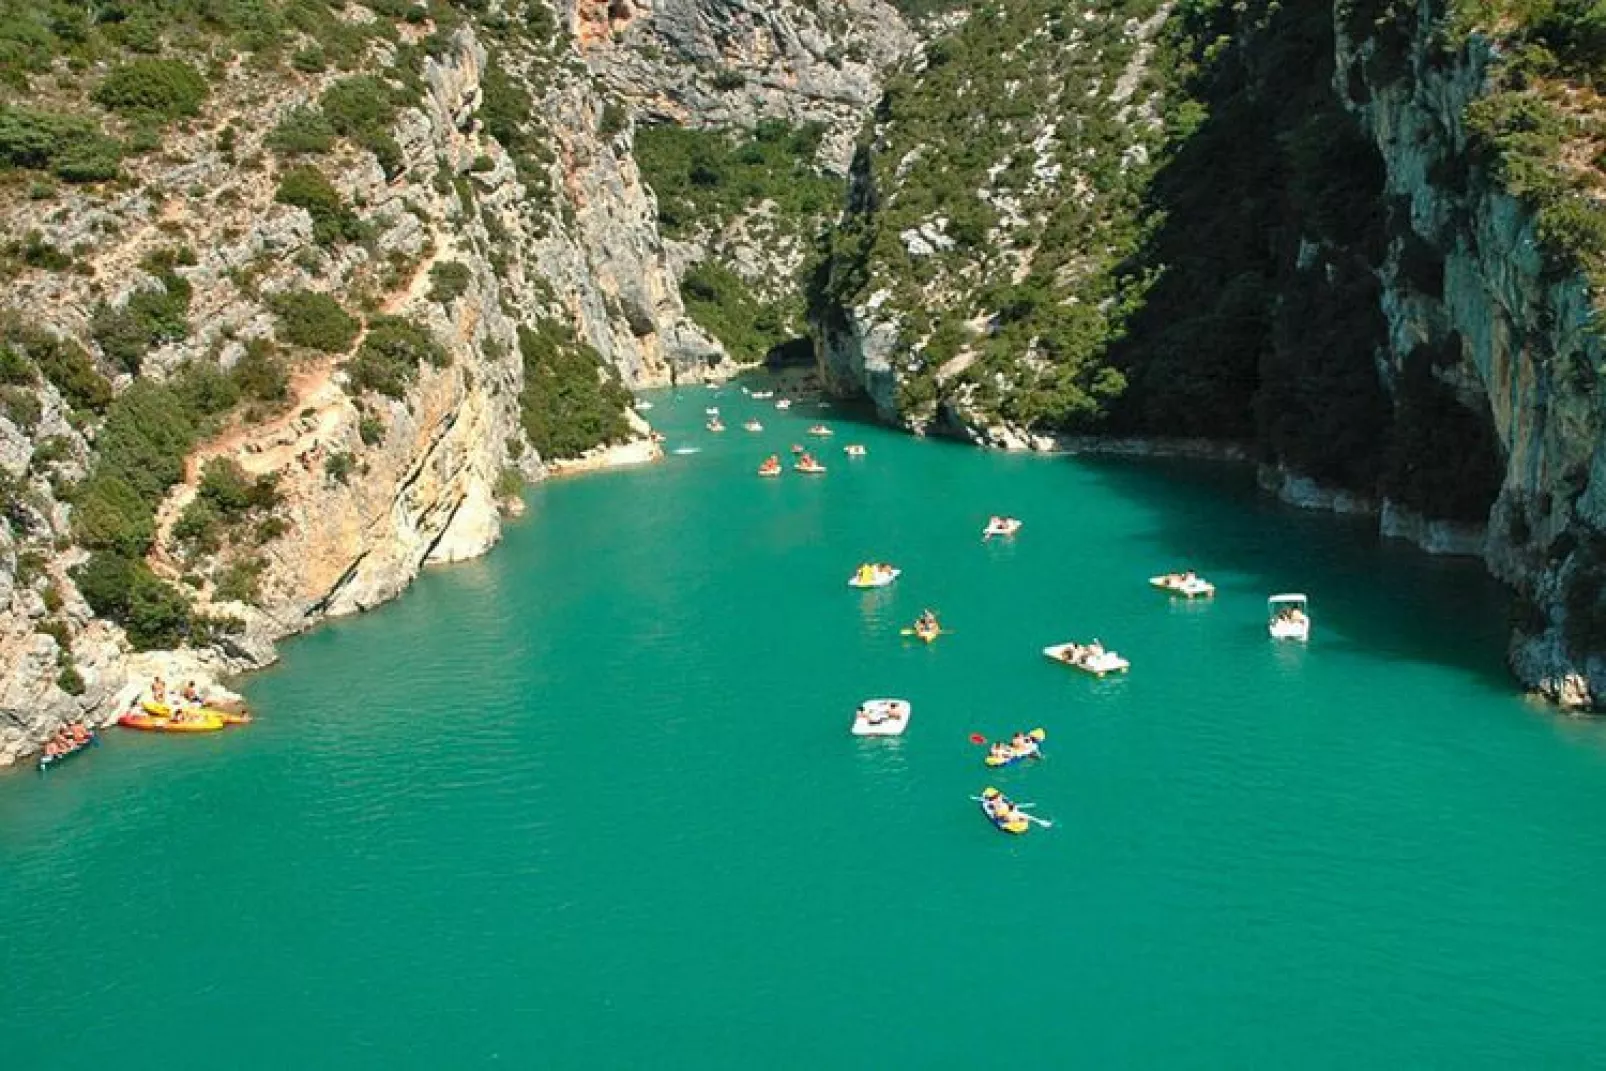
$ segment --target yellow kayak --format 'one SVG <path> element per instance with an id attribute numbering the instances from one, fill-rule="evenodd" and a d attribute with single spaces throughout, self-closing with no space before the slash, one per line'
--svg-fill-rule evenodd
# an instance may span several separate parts
<path id="1" fill-rule="evenodd" d="M 252 719 L 248 712 L 230 712 L 202 706 L 187 709 L 186 713 L 219 720 L 226 725 L 248 724 Z M 143 700 L 140 704 L 146 713 L 160 719 L 171 719 L 173 710 L 170 705 L 149 700 Z"/>
<path id="2" fill-rule="evenodd" d="M 126 727 L 143 731 L 182 733 L 213 732 L 220 731 L 225 727 L 224 721 L 217 716 L 195 715 L 176 722 L 170 718 L 153 716 L 149 714 L 129 713 L 119 718 L 119 724 Z"/>
<path id="3" fill-rule="evenodd" d="M 1013 804 L 998 789 L 988 786 L 979 798 L 984 815 L 1002 832 L 1015 835 L 1025 834 L 1030 827 L 1029 822 L 1016 811 Z"/>

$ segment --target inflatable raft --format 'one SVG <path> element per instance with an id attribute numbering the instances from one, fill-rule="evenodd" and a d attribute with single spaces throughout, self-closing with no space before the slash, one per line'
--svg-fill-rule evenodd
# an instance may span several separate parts
<path id="1" fill-rule="evenodd" d="M 1013 804 L 996 788 L 989 786 L 983 790 L 980 799 L 980 805 L 984 814 L 995 827 L 1002 832 L 1014 835 L 1024 834 L 1030 827 L 1030 823 L 1016 811 Z"/>
<path id="2" fill-rule="evenodd" d="M 852 730 L 854 736 L 900 736 L 907 728 L 912 712 L 912 706 L 908 700 L 886 698 L 865 700 L 857 709 Z"/>
<path id="3" fill-rule="evenodd" d="M 1006 767 L 1025 760 L 1041 758 L 1041 753 L 1038 745 L 1046 736 L 1046 732 L 1040 727 L 1026 734 L 1031 741 L 1031 746 L 1024 748 L 1017 748 L 1008 744 L 1004 745 L 1008 752 L 1007 756 L 990 752 L 984 758 L 984 763 L 990 767 Z"/>

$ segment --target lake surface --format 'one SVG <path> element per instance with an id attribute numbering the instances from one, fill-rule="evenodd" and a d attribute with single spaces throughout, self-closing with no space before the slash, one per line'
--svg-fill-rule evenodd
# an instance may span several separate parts
<path id="1" fill-rule="evenodd" d="M 1291 1067 L 1528 1067 L 1606 1064 L 1606 726 L 1561 718 L 1517 695 L 1501 664 L 1506 600 L 1475 564 L 1441 562 L 1375 539 L 1368 523 L 1293 512 L 1256 496 L 1247 473 L 1227 467 L 1008 456 L 906 438 L 804 404 L 784 415 L 729 388 L 652 395 L 669 447 L 701 447 L 657 466 L 541 485 L 499 549 L 480 561 L 428 572 L 399 602 L 287 643 L 283 664 L 246 682 L 256 724 L 194 739 L 109 731 L 101 748 L 48 775 L 0 776 L 0 1032 L 7 1067 L 589 1067 Z M 819 450 L 829 474 L 758 480 L 753 468 L 823 417 L 839 432 Z M 1132 659 L 1129 676 L 1098 681 L 1044 660 L 1043 645 L 1094 636 Z M 1267 640 L 1264 598 L 1288 588 L 1310 592 L 1315 626 L 1308 650 Z M 1046 728 L 1043 762 L 992 774 L 969 735 Z M 995 783 L 1056 824 L 1012 839 L 985 823 L 970 796 Z M 847 732 L 860 699 L 907 696 L 915 708 L 906 737 L 861 741 Z M 1220 586 L 1214 602 L 1175 603 L 1146 587 L 1147 575 L 1191 564 Z M 861 594 L 844 581 L 868 557 L 904 568 L 894 588 Z M 898 634 L 927 605 L 954 631 L 928 648 Z M 1025 519 L 1014 541 L 980 541 L 991 512 Z M 730 431 L 704 432 L 704 406 L 721 405 Z"/>

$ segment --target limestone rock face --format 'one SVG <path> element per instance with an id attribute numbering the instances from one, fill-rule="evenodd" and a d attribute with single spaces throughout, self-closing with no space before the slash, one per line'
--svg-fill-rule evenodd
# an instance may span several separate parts
<path id="1" fill-rule="evenodd" d="M 1592 371 L 1606 366 L 1606 352 L 1584 278 L 1546 265 L 1532 212 L 1481 174 L 1457 185 L 1438 178 L 1465 167 L 1469 136 L 1463 119 L 1468 104 L 1487 91 L 1494 51 L 1476 36 L 1447 63 L 1440 52 L 1432 11 L 1420 8 L 1407 62 L 1408 76 L 1365 84 L 1365 94 L 1350 102 L 1384 157 L 1387 194 L 1406 203 L 1412 235 L 1443 258 L 1442 288 L 1425 292 L 1402 267 L 1404 242 L 1396 240 L 1379 278 L 1391 342 L 1383 372 L 1386 383 L 1398 378 L 1404 357 L 1421 344 L 1457 353 L 1458 359 L 1436 373 L 1470 408 L 1487 413 L 1506 459 L 1503 482 L 1486 531 L 1470 526 L 1433 525 L 1384 506 L 1383 530 L 1443 550 L 1482 553 L 1494 573 L 1511 584 L 1535 613 L 1512 641 L 1511 666 L 1522 681 L 1568 708 L 1596 707 L 1606 695 L 1606 658 L 1569 639 L 1569 606 L 1580 606 L 1575 588 L 1593 582 L 1603 557 L 1598 533 L 1606 529 L 1606 417 Z M 1364 70 L 1377 42 L 1350 40 L 1339 32 L 1336 79 Z"/>
<path id="2" fill-rule="evenodd" d="M 165 153 L 129 162 L 135 182 L 105 192 L 64 188 L 47 215 L 18 198 L 0 207 L 7 233 L 35 230 L 57 247 L 84 249 L 85 272 L 24 272 L 9 289 L 8 302 L 36 312 L 38 328 L 96 351 L 88 327 L 98 301 L 119 305 L 135 290 L 160 285 L 139 263 L 153 250 L 182 243 L 196 252 L 195 262 L 175 269 L 191 286 L 190 335 L 147 354 L 139 378 L 160 379 L 191 361 L 233 366 L 249 341 L 273 334 L 272 295 L 304 288 L 423 326 L 447 354 L 439 368 L 425 362 L 400 398 L 352 390 L 340 355 L 301 354 L 293 365 L 289 401 L 272 415 L 236 420 L 191 453 L 185 478 L 161 505 L 150 566 L 170 582 L 191 569 L 170 531 L 196 493 L 201 466 L 215 457 L 235 461 L 248 476 L 277 475 L 282 530 L 260 549 L 265 564 L 254 606 L 224 600 L 205 577 L 193 591 L 198 611 L 237 619 L 238 627 L 201 650 L 134 653 L 120 627 L 95 618 L 75 586 L 73 571 L 87 556 L 71 544 L 71 510 L 55 492 L 86 472 L 96 428 L 67 420 L 67 408 L 54 386 L 38 386 L 38 416 L 22 427 L 0 407 L 0 469 L 22 489 L 0 523 L 0 765 L 32 752 L 65 720 L 108 723 L 156 673 L 224 696 L 223 677 L 274 660 L 274 640 L 328 617 L 364 610 L 400 593 L 426 563 L 458 561 L 482 553 L 498 540 L 505 473 L 539 480 L 549 471 L 521 430 L 518 325 L 556 319 L 586 341 L 632 386 L 722 374 L 729 366 L 721 349 L 686 319 L 651 199 L 634 166 L 628 133 L 600 134 L 602 100 L 589 74 L 574 61 L 508 53 L 497 57 L 533 96 L 541 134 L 553 150 L 540 197 L 480 120 L 488 49 L 466 28 L 423 66 L 424 97 L 395 121 L 402 162 L 388 178 L 370 154 L 343 145 L 318 163 L 370 232 L 367 242 L 318 246 L 306 211 L 274 202 L 276 172 L 261 143 L 285 111 L 315 96 L 333 75 L 277 80 L 234 69 L 213 97 L 219 121 L 231 120 L 239 142 L 227 156 L 216 149 L 216 130 L 202 123 L 174 133 Z M 445 261 L 467 268 L 463 292 L 444 302 L 431 298 L 431 268 Z M 644 424 L 631 461 L 654 457 Z"/>
<path id="3" fill-rule="evenodd" d="M 587 63 L 644 112 L 687 125 L 751 127 L 762 119 L 782 119 L 794 124 L 820 122 L 830 128 L 823 153 L 835 169 L 844 171 L 851 156 L 853 136 L 879 98 L 881 74 L 914 48 L 915 36 L 894 8 L 881 0 L 774 0 L 575 0 L 570 10 L 570 25 Z"/>

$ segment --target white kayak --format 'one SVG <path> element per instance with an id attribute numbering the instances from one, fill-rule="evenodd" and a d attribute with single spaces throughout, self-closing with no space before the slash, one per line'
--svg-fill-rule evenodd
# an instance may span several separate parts
<path id="1" fill-rule="evenodd" d="M 855 571 L 848 581 L 848 586 L 863 589 L 884 587 L 893 583 L 901 574 L 901 570 L 893 566 L 883 570 L 874 570 L 868 578 L 862 577 L 859 571 Z"/>
<path id="2" fill-rule="evenodd" d="M 908 700 L 887 698 L 865 700 L 857 709 L 852 730 L 853 735 L 864 736 L 900 736 L 907 728 L 912 712 L 912 706 Z"/>
<path id="3" fill-rule="evenodd" d="M 1099 648 L 1090 650 L 1088 646 L 1074 643 L 1064 643 L 1043 648 L 1043 654 L 1052 660 L 1100 677 L 1113 672 L 1126 672 L 1130 667 L 1130 663 L 1114 652 Z"/>

